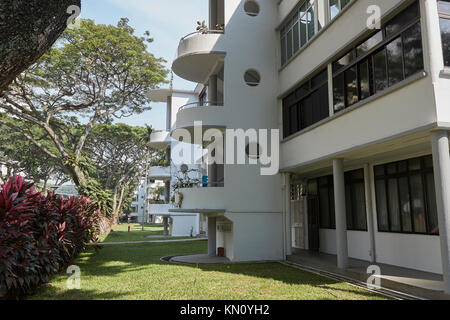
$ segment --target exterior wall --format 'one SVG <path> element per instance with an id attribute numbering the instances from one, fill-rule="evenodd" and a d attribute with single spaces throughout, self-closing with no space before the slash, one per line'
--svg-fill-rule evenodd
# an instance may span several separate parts
<path id="1" fill-rule="evenodd" d="M 229 248 L 225 247 L 226 252 L 231 250 L 231 256 L 226 256 L 235 261 L 246 261 L 265 260 L 269 261 L 278 260 L 284 260 L 282 229 L 282 214 L 252 213 L 226 213 L 225 217 L 233 222 L 232 241 L 233 245 Z M 231 243 L 231 234 L 226 239 L 225 245 Z"/>
<path id="2" fill-rule="evenodd" d="M 172 228 L 172 232 L 171 236 L 176 237 L 181 237 L 192 236 L 197 236 L 199 233 L 199 218 L 198 214 L 194 215 L 182 215 L 172 216 L 173 222 Z"/>

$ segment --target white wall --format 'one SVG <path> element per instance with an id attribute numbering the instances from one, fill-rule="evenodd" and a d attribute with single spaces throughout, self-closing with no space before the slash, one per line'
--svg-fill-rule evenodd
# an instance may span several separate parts
<path id="1" fill-rule="evenodd" d="M 172 216 L 173 220 L 172 232 L 172 236 L 177 237 L 183 237 L 190 236 L 192 231 L 192 236 L 197 236 L 199 233 L 199 220 L 198 213 L 194 215 L 185 215 L 181 216 L 181 215 Z"/>
<path id="2" fill-rule="evenodd" d="M 283 253 L 282 222 L 282 214 L 274 214 L 226 213 L 225 217 L 233 222 L 233 240 L 232 255 L 233 261 L 275 260 L 284 260 Z M 226 252 L 230 250 L 225 247 Z M 227 239 L 227 244 L 230 239 Z"/>

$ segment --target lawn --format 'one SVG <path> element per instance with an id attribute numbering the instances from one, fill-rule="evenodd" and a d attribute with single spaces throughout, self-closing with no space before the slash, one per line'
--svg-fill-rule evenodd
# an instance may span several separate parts
<path id="1" fill-rule="evenodd" d="M 295 299 L 329 299 L 333 300 L 362 299 L 383 299 L 370 292 L 350 285 L 332 280 L 277 263 L 217 265 L 202 265 L 198 266 L 170 264 L 160 261 L 161 257 L 169 255 L 202 253 L 207 251 L 207 241 L 193 241 L 195 242 L 153 243 L 106 246 L 96 253 L 91 247 L 73 263 L 81 268 L 81 290 L 68 290 L 66 286 L 67 275 L 63 272 L 55 276 L 50 283 L 41 287 L 30 299 L 88 299 L 150 299 L 155 300 L 178 299 L 219 299 L 223 300 L 274 299 L 290 300 Z"/>
<path id="2" fill-rule="evenodd" d="M 144 241 L 159 240 L 168 239 L 163 237 L 163 225 L 147 224 L 144 225 L 144 231 L 142 231 L 142 225 L 138 223 L 123 223 L 113 227 L 111 233 L 99 236 L 99 242 L 117 242 L 140 241 Z M 183 238 L 171 238 L 174 239 L 184 239 L 189 237 Z M 130 226 L 130 232 L 128 232 L 128 226 Z M 150 238 L 149 236 L 155 236 Z"/>

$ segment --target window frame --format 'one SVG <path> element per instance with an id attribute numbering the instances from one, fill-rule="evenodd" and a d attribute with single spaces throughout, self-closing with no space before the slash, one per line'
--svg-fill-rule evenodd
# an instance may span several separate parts
<path id="1" fill-rule="evenodd" d="M 281 47 L 280 45 L 281 57 L 281 67 L 285 66 L 292 58 L 303 47 L 308 44 L 311 39 L 319 32 L 318 23 L 319 18 L 318 9 L 319 11 L 318 1 L 324 1 L 322 0 L 301 0 L 299 2 L 288 16 L 288 17 L 281 27 L 280 30 L 280 39 Z M 314 13 L 314 32 L 312 36 L 309 35 L 309 26 L 308 19 L 306 19 L 306 27 L 305 32 L 306 40 L 304 44 L 302 44 L 302 35 L 301 22 L 304 17 L 307 17 L 308 12 L 312 9 Z M 297 23 L 298 25 L 298 33 L 299 37 L 298 42 L 299 45 L 296 51 L 294 48 L 294 28 Z M 288 42 L 288 36 L 291 31 L 291 37 L 290 35 L 292 46 L 291 50 L 291 54 L 289 57 L 287 44 Z M 283 40 L 285 40 L 284 47 L 285 50 L 283 50 Z M 304 8 L 304 12 L 300 11 Z"/>
<path id="2" fill-rule="evenodd" d="M 399 161 L 382 164 L 374 166 L 374 177 L 375 203 L 378 204 L 376 185 L 378 181 L 384 182 L 386 202 L 386 209 L 388 230 L 383 230 L 380 225 L 380 212 L 377 205 L 377 232 L 382 233 L 409 234 L 420 235 L 439 236 L 439 233 L 432 233 L 430 229 L 430 214 L 429 201 L 430 191 L 428 187 L 426 179 L 428 174 L 433 174 L 434 170 L 433 167 L 426 167 L 425 160 L 432 155 L 422 156 L 422 157 L 406 159 Z M 423 203 L 425 219 L 425 226 L 426 232 L 417 232 L 415 231 L 414 211 L 412 203 L 412 196 L 411 177 L 418 175 L 421 177 L 423 199 Z M 392 231 L 391 218 L 391 210 L 389 204 L 390 199 L 389 194 L 389 188 L 388 184 L 390 179 L 395 179 L 397 186 L 397 198 L 399 209 L 399 215 L 400 231 Z M 401 202 L 400 185 L 399 181 L 403 178 L 407 178 L 409 204 L 410 210 L 411 231 L 404 231 L 403 215 L 401 211 Z M 409 162 L 413 160 L 420 160 L 420 169 L 416 170 L 409 170 Z M 396 165 L 396 173 L 389 174 L 387 171 L 387 167 L 391 165 Z M 403 163 L 407 162 L 407 170 L 404 172 L 399 172 L 399 164 Z M 383 175 L 377 175 L 375 169 L 383 167 Z"/>
<path id="3" fill-rule="evenodd" d="M 327 67 L 320 69 L 320 71 L 315 73 L 314 76 L 310 77 L 297 86 L 282 100 L 283 125 L 283 139 L 285 139 L 323 120 L 330 117 L 329 106 L 329 98 L 327 94 L 326 99 L 328 100 L 327 107 L 327 116 L 323 118 L 320 116 L 321 119 L 312 123 L 313 124 L 306 125 L 300 109 L 299 105 L 311 97 L 325 86 L 327 86 L 327 93 L 329 88 L 328 73 Z M 297 130 L 293 132 L 291 124 L 290 111 L 293 107 L 297 107 Z M 297 96 L 297 91 L 306 86 L 309 88 L 301 95 Z M 289 105 L 286 101 L 293 95 L 296 97 L 289 101 Z M 327 74 L 321 81 L 320 79 L 320 75 Z M 313 87 L 313 81 L 319 79 L 319 80 Z"/>
<path id="4" fill-rule="evenodd" d="M 350 203 L 345 204 L 348 211 L 350 207 L 351 212 L 352 226 L 350 229 L 347 221 L 347 231 L 357 231 L 366 232 L 368 231 L 367 208 L 366 200 L 364 199 L 364 218 L 366 227 L 364 228 L 357 228 L 355 227 L 357 219 L 357 215 L 355 213 L 354 203 L 356 203 L 353 192 L 354 185 L 362 183 L 364 187 L 364 198 L 366 198 L 365 182 L 364 170 L 363 168 L 354 170 L 345 172 L 345 187 L 350 187 Z M 362 172 L 362 178 L 353 178 L 351 175 L 357 172 Z"/>
<path id="5" fill-rule="evenodd" d="M 403 34 L 411 28 L 418 24 L 422 23 L 420 7 L 418 0 L 416 0 L 384 24 L 381 30 L 372 31 L 369 36 L 365 37 L 362 41 L 358 41 L 356 45 L 354 45 L 344 54 L 333 60 L 332 65 L 333 66 L 332 75 L 333 80 L 340 75 L 344 73 L 344 108 L 337 110 L 335 109 L 334 96 L 333 97 L 333 109 L 335 114 L 340 112 L 352 106 L 347 104 L 347 96 L 345 72 L 351 68 L 357 67 L 357 90 L 358 102 L 366 100 L 361 98 L 360 77 L 360 65 L 364 60 L 368 60 L 371 65 L 372 73 L 369 77 L 370 85 L 369 85 L 371 93 L 369 97 L 379 92 L 382 92 L 393 85 L 389 85 L 389 67 L 387 51 L 387 46 L 399 38 L 401 39 L 402 47 L 402 71 L 404 76 L 401 82 L 415 75 L 413 74 L 407 77 L 406 78 L 405 67 L 405 54 L 403 48 Z M 386 64 L 387 86 L 384 90 L 378 91 L 375 84 L 375 62 L 373 57 L 373 56 L 384 50 L 386 55 Z M 391 21 L 414 5 L 418 5 L 418 15 L 395 32 L 388 36 L 387 37 L 386 27 Z M 358 56 L 357 48 L 380 32 L 382 32 L 382 40 L 365 53 Z M 353 59 L 348 64 L 337 69 L 335 69 L 335 64 L 353 51 Z M 419 71 L 417 73 L 424 71 L 424 67 Z M 423 41 L 423 33 L 421 33 L 421 38 Z M 422 42 L 422 57 L 423 55 L 423 44 Z M 334 80 L 333 82 L 333 90 L 334 88 Z"/>
<path id="6" fill-rule="evenodd" d="M 448 13 L 447 13 L 440 11 L 439 4 L 439 2 L 441 1 L 437 0 L 437 3 L 439 20 L 442 20 L 440 19 L 449 20 L 450 22 L 450 12 Z M 442 46 L 443 54 L 443 63 L 445 68 L 450 68 L 450 62 L 449 65 L 446 65 L 445 60 L 444 44 L 444 40 L 442 37 L 442 29 L 440 21 L 439 21 L 440 27 L 440 33 Z"/>

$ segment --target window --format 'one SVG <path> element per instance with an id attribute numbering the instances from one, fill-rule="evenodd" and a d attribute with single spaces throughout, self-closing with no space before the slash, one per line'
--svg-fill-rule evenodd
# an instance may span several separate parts
<path id="1" fill-rule="evenodd" d="M 285 65 L 288 60 L 292 58 L 294 54 L 312 38 L 318 30 L 317 11 L 317 1 L 313 0 L 303 0 L 297 8 L 293 12 L 287 22 L 283 26 L 280 33 L 281 43 L 281 66 Z"/>
<path id="2" fill-rule="evenodd" d="M 374 167 L 375 177 L 376 200 L 378 223 L 378 231 L 383 232 L 410 233 L 437 235 L 439 232 L 437 216 L 432 157 L 428 156 L 417 158 Z"/>
<path id="3" fill-rule="evenodd" d="M 444 64 L 446 67 L 450 67 L 450 0 L 439 0 L 438 5 L 440 20 L 441 33 L 443 50 L 444 60 Z"/>
<path id="4" fill-rule="evenodd" d="M 357 170 L 345 173 L 346 202 L 347 230 L 360 231 L 367 231 L 367 225 L 366 204 L 365 195 L 364 172 L 363 168 Z M 312 194 L 318 198 L 319 213 L 320 229 L 335 229 L 336 227 L 335 219 L 334 192 L 334 188 L 333 175 L 328 175 L 330 176 L 321 177 L 308 181 L 309 186 L 317 186 L 317 190 Z"/>
<path id="5" fill-rule="evenodd" d="M 329 113 L 328 82 L 327 69 L 324 69 L 315 76 L 305 82 L 283 100 L 283 134 L 284 138 L 296 133 L 328 117 Z"/>
<path id="6" fill-rule="evenodd" d="M 417 1 L 388 22 L 381 31 L 378 31 L 353 48 L 347 53 L 333 63 L 333 73 L 334 111 L 338 112 L 362 100 L 366 99 L 372 95 L 394 85 L 419 72 L 424 70 L 422 42 L 419 6 Z"/>
<path id="7" fill-rule="evenodd" d="M 347 220 L 347 229 L 357 231 L 367 231 L 367 222 L 366 205 L 365 194 L 364 173 L 364 169 L 357 170 L 345 173 L 346 202 Z"/>
<path id="8" fill-rule="evenodd" d="M 330 20 L 334 19 L 341 10 L 344 9 L 351 0 L 331 0 L 329 1 L 330 11 Z"/>

